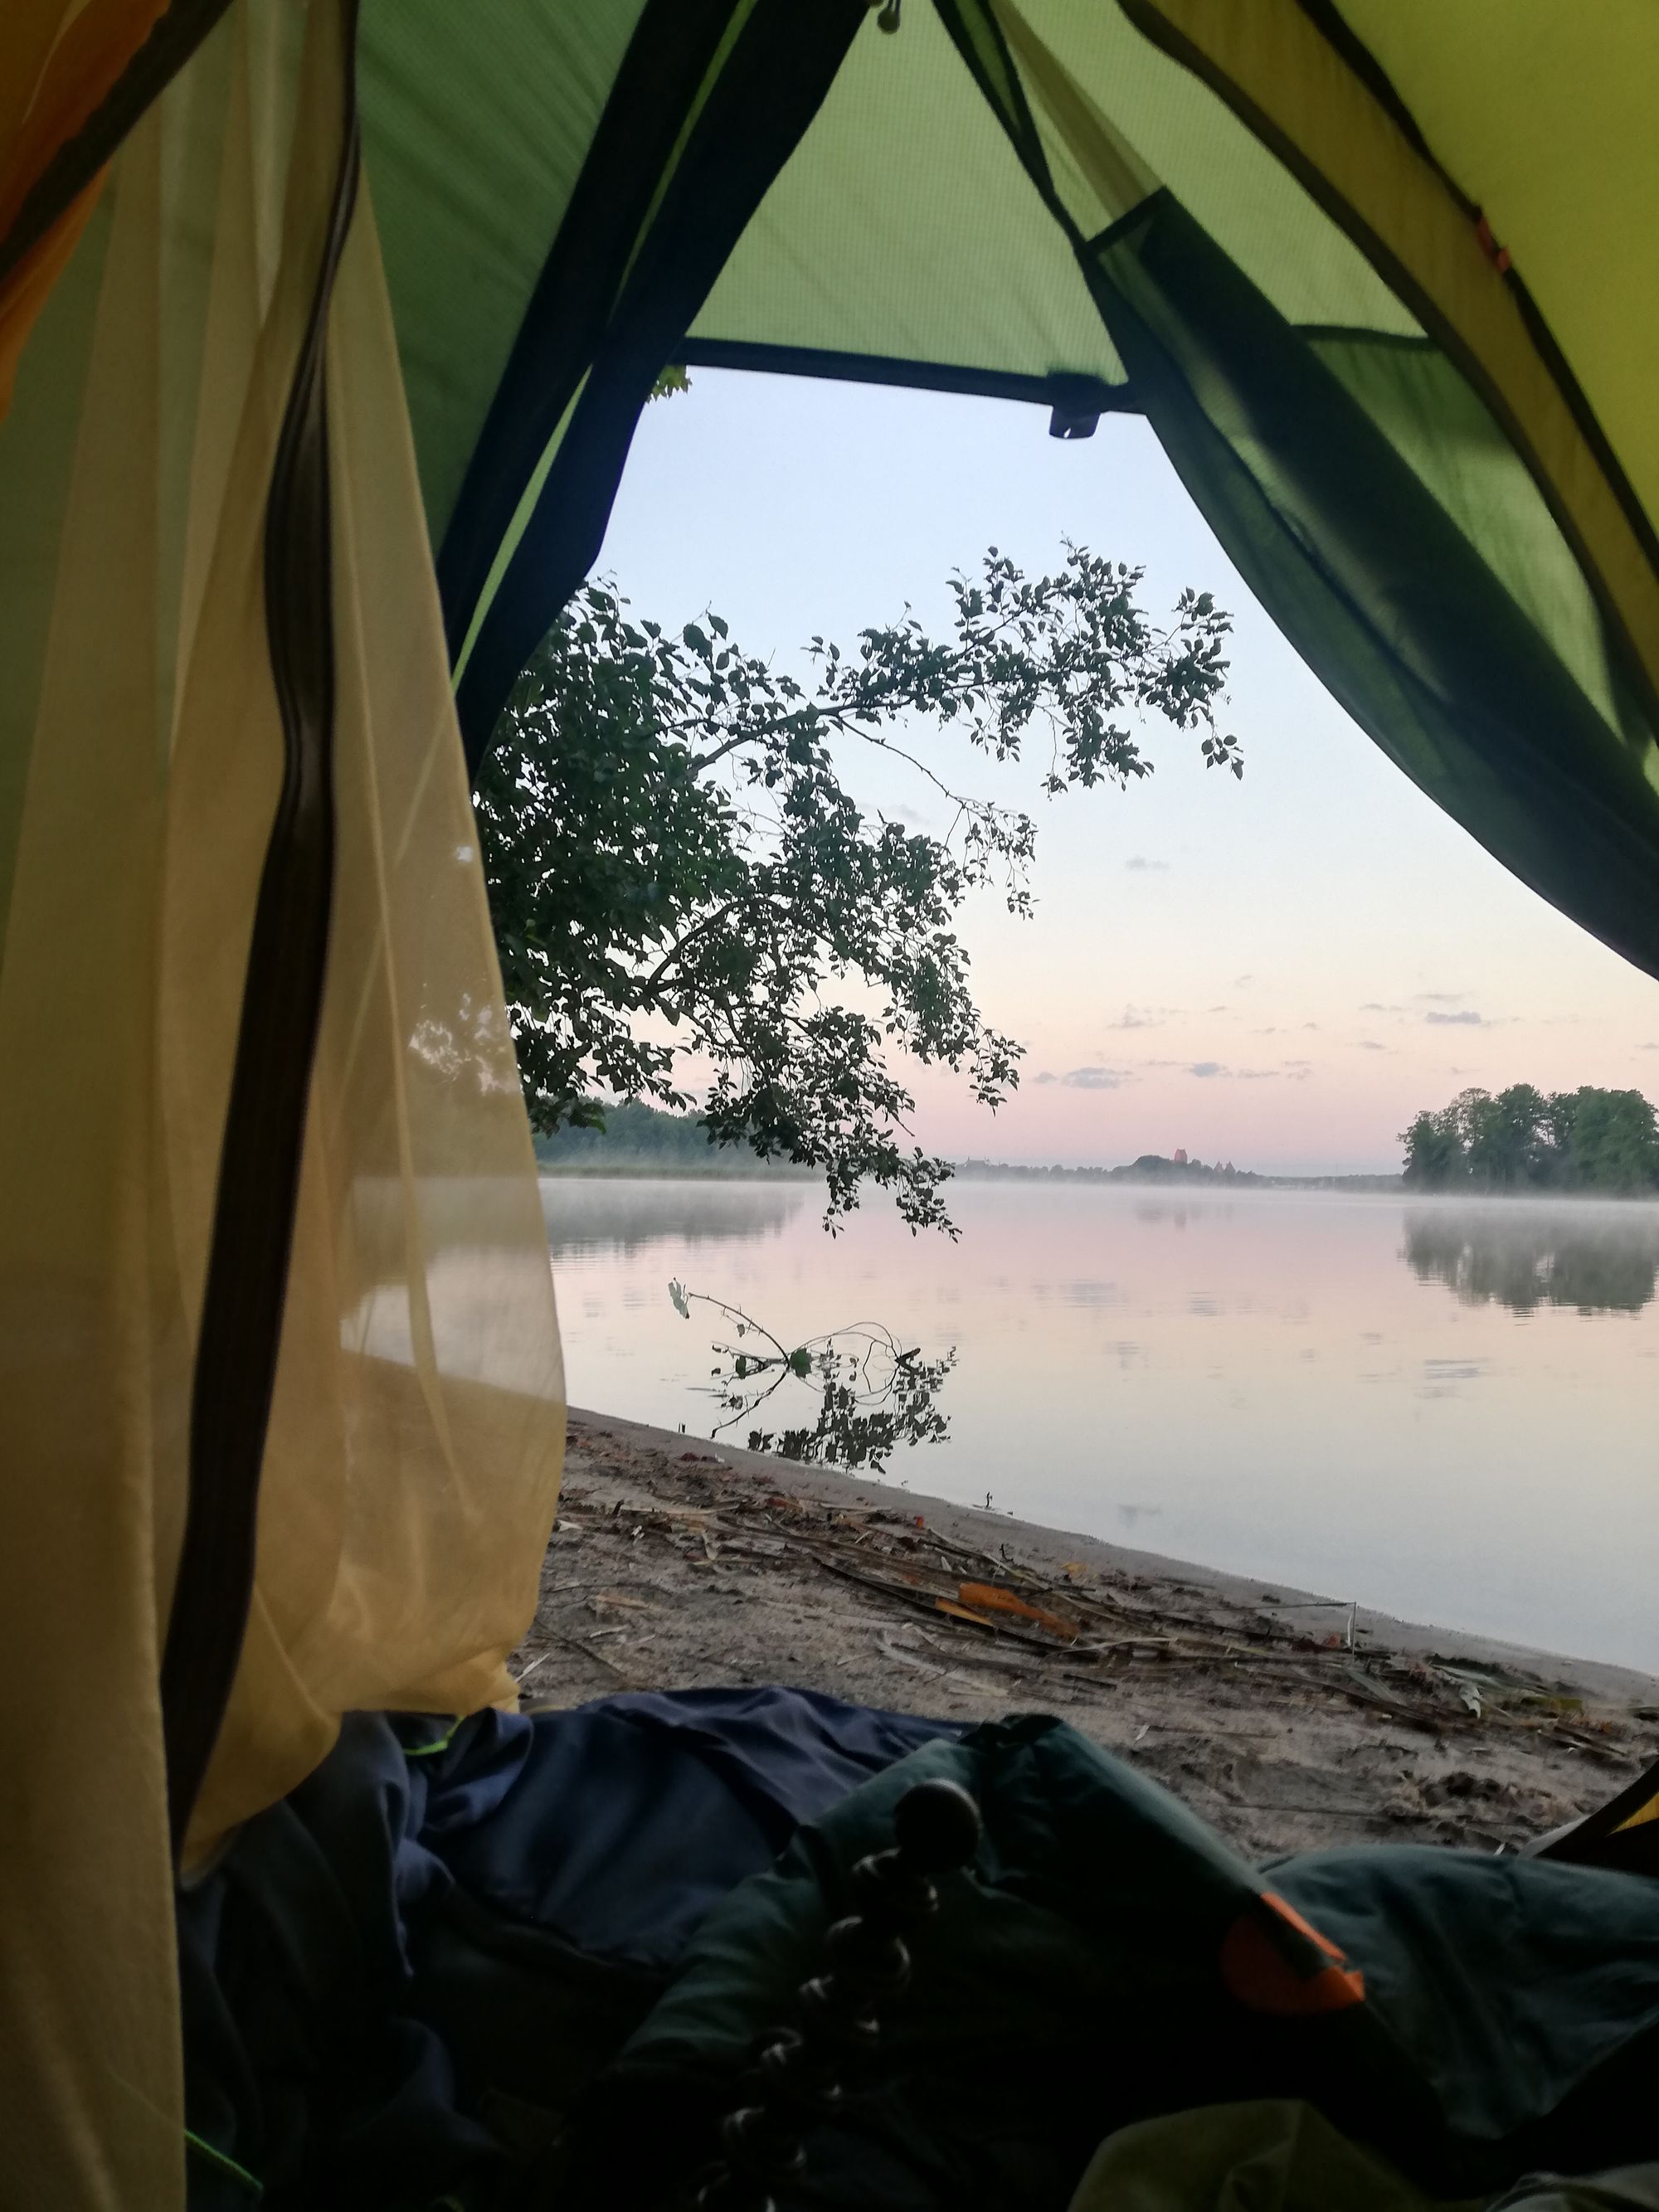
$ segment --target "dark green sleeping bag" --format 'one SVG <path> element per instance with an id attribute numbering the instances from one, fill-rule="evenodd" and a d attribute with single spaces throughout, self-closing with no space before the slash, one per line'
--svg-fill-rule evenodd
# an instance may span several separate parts
<path id="1" fill-rule="evenodd" d="M 1192 2107 L 1261 2099 L 1305 2100 L 1355 2141 L 1373 2146 L 1432 2197 L 1489 2194 L 1537 2166 L 1581 2172 L 1659 2154 L 1659 2099 L 1650 2087 L 1659 2039 L 1659 1889 L 1641 1876 L 1441 1850 L 1381 1847 L 1299 1856 L 1257 1870 L 1241 1860 L 1176 1800 L 1056 1720 L 1024 1717 L 926 1747 L 857 1790 L 799 1835 L 774 1869 L 743 1882 L 703 1923 L 682 1971 L 580 2110 L 559 2197 L 580 2212 L 659 2203 L 716 2154 L 719 2118 L 738 2100 L 759 2038 L 792 2018 L 796 1986 L 821 1966 L 824 1929 L 849 1908 L 848 1873 L 858 1858 L 891 1844 L 894 1804 L 915 1780 L 944 1774 L 975 1793 L 986 1823 L 976 1866 L 942 1881 L 940 1911 L 914 1943 L 915 1980 L 888 2017 L 880 2057 L 809 2139 L 806 2178 L 783 2203 L 798 2212 L 1061 2212 L 1100 2142 L 1121 2125 Z"/>

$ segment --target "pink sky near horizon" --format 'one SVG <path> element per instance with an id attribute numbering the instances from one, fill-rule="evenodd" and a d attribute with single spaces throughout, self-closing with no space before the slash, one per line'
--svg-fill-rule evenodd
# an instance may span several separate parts
<path id="1" fill-rule="evenodd" d="M 1131 789 L 1042 799 L 1039 762 L 999 772 L 943 740 L 928 755 L 978 790 L 1028 807 L 1039 822 L 1036 920 L 1020 924 L 986 896 L 964 914 L 963 930 L 985 1017 L 1028 1047 L 1019 1091 L 994 1118 L 937 1070 L 916 1074 L 918 1139 L 953 1156 L 1105 1165 L 1183 1146 L 1192 1156 L 1282 1173 L 1385 1171 L 1399 1165 L 1397 1134 L 1418 1107 L 1439 1105 L 1469 1084 L 1636 1086 L 1659 1098 L 1659 983 L 1638 973 L 1520 884 L 1408 783 L 1341 713 L 1246 592 L 1142 422 L 1109 416 L 1087 443 L 1051 441 L 1040 410 L 1011 404 L 696 370 L 691 392 L 647 410 L 600 562 L 643 614 L 678 623 L 714 606 L 746 649 L 791 657 L 815 631 L 843 640 L 912 602 L 925 622 L 944 623 L 945 575 L 995 544 L 1031 571 L 1055 564 L 1065 537 L 1147 568 L 1146 603 L 1159 613 L 1185 585 L 1210 589 L 1237 617 L 1227 724 L 1244 743 L 1243 781 L 1204 769 L 1191 735 L 1151 732 L 1156 773 Z M 923 787 L 880 762 L 848 759 L 847 781 L 863 802 L 942 831 Z"/>

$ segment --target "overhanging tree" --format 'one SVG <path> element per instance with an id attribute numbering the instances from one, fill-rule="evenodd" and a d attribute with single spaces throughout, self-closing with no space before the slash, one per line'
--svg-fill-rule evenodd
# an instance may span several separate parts
<path id="1" fill-rule="evenodd" d="M 1142 571 L 1071 546 L 1055 573 L 1031 579 L 993 548 L 975 574 L 952 577 L 950 632 L 934 640 L 913 615 L 862 631 L 851 649 L 814 637 L 806 683 L 737 647 L 718 616 L 673 632 L 634 617 L 614 589 L 593 584 L 579 593 L 520 682 L 475 793 L 504 983 L 532 1122 L 539 1132 L 602 1121 L 601 1093 L 700 1112 L 712 1140 L 817 1168 L 828 1178 L 830 1223 L 855 1206 L 864 1182 L 890 1188 L 911 1227 L 950 1226 L 940 1194 L 950 1166 L 915 1143 L 900 1055 L 960 1073 L 975 1099 L 994 1109 L 1016 1085 L 1022 1047 L 982 1018 L 955 924 L 969 893 L 993 885 L 1015 915 L 1030 915 L 1036 829 L 1030 814 L 969 793 L 943 762 L 957 746 L 1005 765 L 1039 745 L 1045 793 L 1128 783 L 1152 772 L 1144 737 L 1149 722 L 1196 733 L 1206 764 L 1243 772 L 1237 741 L 1217 725 L 1231 621 L 1208 594 L 1187 590 L 1161 625 L 1141 605 Z M 861 748 L 896 761 L 951 817 L 938 836 L 861 805 L 842 779 Z"/>

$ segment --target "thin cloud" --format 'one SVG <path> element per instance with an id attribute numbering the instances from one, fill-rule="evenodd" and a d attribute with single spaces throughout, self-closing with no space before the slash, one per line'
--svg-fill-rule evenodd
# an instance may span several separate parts
<path id="1" fill-rule="evenodd" d="M 1253 974 L 1247 973 L 1234 978 L 1231 988 L 1242 988 L 1250 985 L 1254 980 Z"/>
<path id="2" fill-rule="evenodd" d="M 1044 1071 L 1036 1075 L 1032 1079 L 1036 1085 L 1054 1085 L 1057 1079 L 1053 1072 Z"/>
<path id="3" fill-rule="evenodd" d="M 1212 1059 L 1185 1064 L 1185 1073 L 1200 1079 L 1223 1079 L 1248 1081 L 1279 1079 L 1282 1076 L 1292 1080 L 1306 1079 L 1312 1064 L 1304 1060 L 1288 1062 L 1281 1067 L 1231 1067 Z M 1157 1063 L 1160 1065 L 1181 1065 L 1177 1063 Z"/>
<path id="4" fill-rule="evenodd" d="M 1429 1004 L 1455 1005 L 1461 1000 L 1468 996 L 1468 993 L 1461 992 L 1421 992 L 1413 994 L 1413 1002 Z"/>
<path id="5" fill-rule="evenodd" d="M 1224 1014 L 1231 1011 L 1226 1004 L 1223 1003 L 1211 1007 L 1206 1010 L 1208 1014 Z"/>
<path id="6" fill-rule="evenodd" d="M 1372 1001 L 1363 1003 L 1358 1010 L 1364 1012 L 1376 1012 L 1386 1013 L 1398 1013 L 1404 1011 L 1401 1006 Z"/>
<path id="7" fill-rule="evenodd" d="M 1125 1030 L 1159 1026 L 1167 1014 L 1176 1010 L 1148 1007 L 1139 1008 L 1127 1006 L 1121 1017 L 1107 1026 L 1113 1030 Z"/>
<path id="8" fill-rule="evenodd" d="M 1478 1012 L 1468 1009 L 1449 1012 L 1430 1010 L 1423 1018 L 1425 1024 L 1441 1026 L 1473 1026 L 1484 1025 L 1484 1017 Z"/>
<path id="9" fill-rule="evenodd" d="M 1321 1026 L 1318 1023 L 1310 1020 L 1304 1023 L 1302 1026 L 1305 1031 L 1317 1031 Z"/>
<path id="10" fill-rule="evenodd" d="M 1115 1090 L 1128 1079 L 1127 1072 L 1101 1066 L 1090 1066 L 1071 1070 L 1060 1079 L 1062 1085 L 1092 1091 Z"/>
<path id="11" fill-rule="evenodd" d="M 1391 1048 L 1376 1040 L 1359 1040 L 1359 1048 L 1377 1052 L 1388 1053 Z"/>
<path id="12" fill-rule="evenodd" d="M 1638 1049 L 1650 1052 L 1659 1052 L 1659 1042 L 1646 1042 L 1638 1046 Z"/>
<path id="13" fill-rule="evenodd" d="M 1127 859 L 1124 864 L 1127 872 L 1168 872 L 1170 864 L 1164 860 L 1138 854 Z"/>

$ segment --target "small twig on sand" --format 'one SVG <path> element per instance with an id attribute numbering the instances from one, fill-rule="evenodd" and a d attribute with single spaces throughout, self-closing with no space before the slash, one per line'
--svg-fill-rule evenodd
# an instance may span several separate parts
<path id="1" fill-rule="evenodd" d="M 538 1633 L 584 1656 L 616 1675 L 629 1687 L 636 1688 L 641 1686 L 626 1670 L 582 1638 L 554 1628 L 544 1623 L 537 1625 Z"/>

